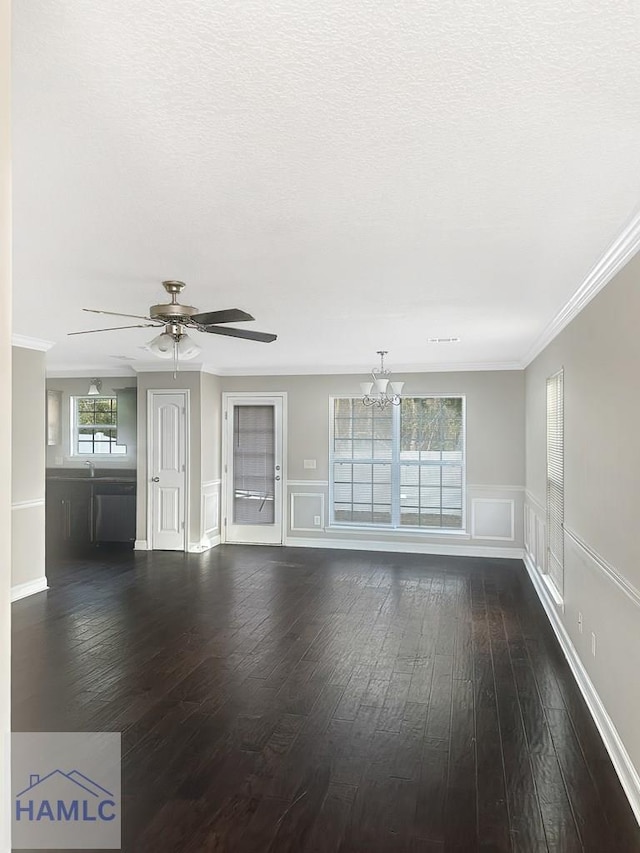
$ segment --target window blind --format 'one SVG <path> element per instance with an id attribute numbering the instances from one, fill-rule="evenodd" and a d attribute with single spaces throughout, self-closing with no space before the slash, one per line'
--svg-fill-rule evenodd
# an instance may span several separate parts
<path id="1" fill-rule="evenodd" d="M 547 475 L 546 479 L 547 493 L 546 499 L 547 507 L 547 570 L 552 580 L 561 594 L 563 593 L 564 568 L 564 535 L 563 531 L 564 517 L 564 409 L 563 370 L 547 379 Z"/>
<path id="2" fill-rule="evenodd" d="M 233 520 L 235 524 L 273 524 L 275 516 L 274 500 L 275 474 L 275 413 L 273 405 L 239 405 L 234 407 L 233 422 L 233 475 L 234 479 Z"/>

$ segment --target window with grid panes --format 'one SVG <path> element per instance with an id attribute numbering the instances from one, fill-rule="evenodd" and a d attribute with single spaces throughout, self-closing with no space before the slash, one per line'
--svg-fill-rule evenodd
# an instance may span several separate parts
<path id="1" fill-rule="evenodd" d="M 334 398 L 333 403 L 330 457 L 332 520 L 334 524 L 383 526 L 394 528 L 443 529 L 461 530 L 463 522 L 464 480 L 464 399 L 460 397 L 404 397 L 400 405 L 381 410 L 374 406 L 366 407 L 360 398 Z"/>
<path id="2" fill-rule="evenodd" d="M 104 396 L 75 397 L 73 405 L 75 419 L 73 437 L 73 453 L 77 455 L 105 455 L 126 454 L 127 450 L 126 446 L 117 444 L 117 398 Z"/>

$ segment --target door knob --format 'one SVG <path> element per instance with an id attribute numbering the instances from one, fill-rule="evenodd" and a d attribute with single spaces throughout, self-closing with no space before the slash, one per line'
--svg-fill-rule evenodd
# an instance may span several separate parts
<path id="1" fill-rule="evenodd" d="M 279 481 L 281 479 L 279 475 L 276 475 L 275 478 L 276 481 Z"/>
<path id="2" fill-rule="evenodd" d="M 157 476 L 156 476 L 152 478 L 152 482 L 156 482 L 156 483 L 160 481 L 160 478 Z"/>

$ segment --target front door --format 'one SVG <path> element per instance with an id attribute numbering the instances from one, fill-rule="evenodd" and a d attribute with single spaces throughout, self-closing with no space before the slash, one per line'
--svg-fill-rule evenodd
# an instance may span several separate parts
<path id="1" fill-rule="evenodd" d="M 226 542 L 281 545 L 283 540 L 283 427 L 284 397 L 276 395 L 243 396 L 225 395 L 225 513 L 224 534 Z"/>
<path id="2" fill-rule="evenodd" d="M 148 493 L 149 506 L 150 546 L 151 550 L 169 550 L 184 551 L 186 542 L 186 511 L 187 417 L 188 395 L 186 391 L 177 392 L 149 391 L 148 401 L 150 417 L 148 465 L 149 488 Z"/>

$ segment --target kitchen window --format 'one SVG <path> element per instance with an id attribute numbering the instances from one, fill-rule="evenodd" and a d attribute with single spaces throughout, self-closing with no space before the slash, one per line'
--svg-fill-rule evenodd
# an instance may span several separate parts
<path id="1" fill-rule="evenodd" d="M 87 396 L 72 398 L 72 454 L 83 456 L 108 455 L 123 455 L 127 453 L 127 446 L 117 443 L 117 396 Z"/>
<path id="2" fill-rule="evenodd" d="M 331 398 L 330 485 L 331 520 L 334 525 L 379 527 L 439 531 L 462 531 L 464 526 L 465 460 L 465 399 L 459 396 L 404 397 L 399 405 L 381 410 L 375 406 L 367 407 L 360 398 Z"/>

